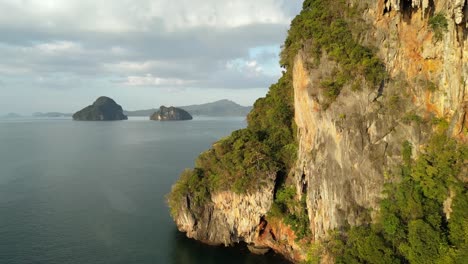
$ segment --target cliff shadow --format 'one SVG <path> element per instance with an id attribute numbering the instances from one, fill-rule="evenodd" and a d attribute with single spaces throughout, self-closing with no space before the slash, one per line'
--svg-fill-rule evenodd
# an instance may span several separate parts
<path id="1" fill-rule="evenodd" d="M 195 240 L 187 238 L 185 234 L 180 232 L 176 229 L 173 230 L 172 241 L 173 245 L 170 246 L 171 250 L 169 254 L 171 260 L 171 264 L 217 264 L 221 263 L 226 264 L 292 264 L 281 256 L 272 252 L 270 252 L 264 255 L 256 255 L 251 253 L 244 242 L 232 247 L 216 246 L 210 246 Z"/>

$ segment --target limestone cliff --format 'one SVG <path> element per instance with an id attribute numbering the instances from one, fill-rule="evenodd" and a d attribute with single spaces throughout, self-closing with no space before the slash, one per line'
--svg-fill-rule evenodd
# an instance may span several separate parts
<path id="1" fill-rule="evenodd" d="M 191 237 L 210 243 L 230 245 L 239 242 L 250 243 L 258 247 L 269 247 L 295 261 L 303 261 L 307 254 L 302 245 L 323 241 L 330 230 L 369 223 L 374 219 L 379 206 L 386 177 L 402 159 L 402 145 L 406 140 L 413 145 L 413 154 L 417 155 L 419 149 L 433 133 L 431 121 L 437 118 L 448 120 L 450 135 L 465 143 L 468 138 L 468 95 L 467 91 L 468 71 L 468 3 L 464 0 L 360 0 L 347 0 L 343 11 L 338 10 L 333 14 L 342 14 L 344 22 L 331 22 L 333 30 L 346 22 L 351 28 L 353 39 L 362 46 L 365 54 L 373 52 L 383 66 L 386 73 L 385 78 L 374 78 L 372 67 L 364 68 L 374 59 L 366 54 L 365 63 L 352 64 L 348 62 L 356 50 L 351 47 L 351 54 L 345 52 L 345 58 L 340 62 L 344 47 L 331 43 L 328 48 L 321 39 L 304 39 L 302 32 L 308 30 L 302 17 L 294 21 L 290 35 L 298 33 L 301 43 L 286 43 L 284 65 L 291 79 L 290 88 L 293 92 L 294 118 L 297 134 L 297 156 L 293 166 L 287 167 L 286 176 L 272 175 L 270 181 L 256 192 L 239 195 L 227 191 L 211 193 L 209 201 L 197 207 L 189 196 L 183 196 L 184 204 L 174 218 L 179 228 Z M 292 227 L 279 218 L 271 216 L 272 205 L 277 197 L 278 186 L 284 181 L 295 186 L 297 200 L 305 201 L 311 235 L 309 239 L 300 239 Z M 303 13 L 312 12 L 310 5 L 333 5 L 332 1 L 317 1 L 305 2 Z M 252 116 L 256 116 L 256 108 L 263 106 L 261 102 L 254 107 Z M 295 23 L 303 27 L 294 31 Z"/>
<path id="2" fill-rule="evenodd" d="M 415 146 L 420 146 L 431 132 L 430 128 L 420 124 L 404 122 L 407 115 L 415 113 L 425 117 L 433 115 L 450 120 L 453 135 L 466 141 L 468 101 L 467 86 L 468 70 L 466 17 L 460 15 L 468 9 L 457 1 L 433 1 L 431 6 L 428 1 L 383 1 L 350 1 L 351 4 L 368 6 L 363 15 L 370 29 L 362 36 L 365 44 L 376 47 L 379 57 L 383 60 L 390 77 L 377 91 L 372 87 L 365 87 L 360 91 L 351 91 L 350 87 L 344 89 L 336 101 L 326 111 L 321 107 L 320 82 L 324 76 L 329 75 L 334 63 L 322 57 L 319 68 L 307 69 L 304 64 L 310 59 L 303 51 L 297 55 L 294 66 L 295 121 L 298 127 L 300 147 L 295 175 L 298 190 L 306 186 L 307 203 L 314 239 L 324 238 L 328 230 L 341 227 L 347 224 L 358 225 L 368 221 L 372 210 L 376 211 L 384 181 L 385 170 L 391 168 L 400 158 L 400 146 L 404 140 L 408 140 Z M 449 17 L 447 30 L 440 41 L 434 40 L 432 31 L 428 23 L 430 13 L 442 13 Z M 389 102 L 394 97 L 396 106 Z M 431 90 L 427 85 L 435 85 Z"/>
<path id="3" fill-rule="evenodd" d="M 203 207 L 192 207 L 191 196 L 184 197 L 182 202 L 186 204 L 180 212 L 178 212 L 177 223 L 179 230 L 186 232 L 188 237 L 196 239 L 205 242 L 209 244 L 218 245 L 222 244 L 226 246 L 241 242 L 251 243 L 256 239 L 257 229 L 261 218 L 266 215 L 270 208 L 273 201 L 274 175 L 270 175 L 268 182 L 257 190 L 251 193 L 239 194 L 229 191 L 225 191 L 213 194 L 209 202 L 205 203 Z"/>
<path id="4" fill-rule="evenodd" d="M 174 107 L 169 107 L 161 106 L 159 110 L 150 116 L 150 120 L 159 121 L 175 121 L 188 120 L 192 120 L 193 118 L 188 112 L 182 109 Z"/>

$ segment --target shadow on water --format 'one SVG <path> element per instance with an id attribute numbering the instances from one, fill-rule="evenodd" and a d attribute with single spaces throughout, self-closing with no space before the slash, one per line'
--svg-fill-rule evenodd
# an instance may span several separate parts
<path id="1" fill-rule="evenodd" d="M 172 252 L 170 252 L 170 257 L 172 261 L 172 264 L 220 264 L 218 263 L 227 264 L 290 264 L 290 262 L 286 260 L 278 254 L 271 253 L 261 256 L 250 253 L 245 245 L 239 245 L 235 247 L 209 246 L 192 239 L 187 238 L 184 234 L 174 229 L 173 232 L 173 240 L 174 246 L 171 246 Z"/>

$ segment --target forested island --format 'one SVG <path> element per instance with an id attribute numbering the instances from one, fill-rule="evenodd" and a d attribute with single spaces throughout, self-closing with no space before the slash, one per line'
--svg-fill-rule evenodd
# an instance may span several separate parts
<path id="1" fill-rule="evenodd" d="M 107 121 L 128 120 L 127 116 L 123 114 L 123 110 L 121 106 L 117 104 L 114 100 L 108 97 L 102 96 L 97 99 L 93 104 L 88 106 L 81 110 L 73 114 L 73 120 L 80 121 Z"/>

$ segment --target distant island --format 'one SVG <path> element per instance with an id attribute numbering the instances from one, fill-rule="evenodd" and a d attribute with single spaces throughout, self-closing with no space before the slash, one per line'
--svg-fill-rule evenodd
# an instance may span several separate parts
<path id="1" fill-rule="evenodd" d="M 182 109 L 174 107 L 169 107 L 161 106 L 160 109 L 151 115 L 150 119 L 156 121 L 177 121 L 188 120 L 192 120 L 193 118 L 188 112 Z"/>
<path id="2" fill-rule="evenodd" d="M 249 113 L 252 108 L 251 106 L 242 106 L 232 101 L 224 99 L 215 102 L 197 105 L 182 106 L 177 107 L 186 111 L 193 116 L 193 115 L 198 116 L 245 116 Z M 146 109 L 148 110 L 126 111 L 123 112 L 128 116 L 150 116 L 161 109 Z"/>
<path id="3" fill-rule="evenodd" d="M 0 117 L 8 119 L 18 118 L 22 117 L 22 116 L 16 113 L 9 113 L 3 116 Z"/>
<path id="4" fill-rule="evenodd" d="M 72 117 L 73 114 L 69 113 L 51 112 L 44 113 L 40 112 L 37 112 L 32 114 L 33 117 L 42 118 L 49 118 L 66 117 Z"/>
<path id="5" fill-rule="evenodd" d="M 88 106 L 81 110 L 77 112 L 73 115 L 73 120 L 80 121 L 106 121 L 125 120 L 129 119 L 124 115 L 122 107 L 119 105 L 112 99 L 108 97 L 102 96 L 97 99 L 92 105 Z"/>

